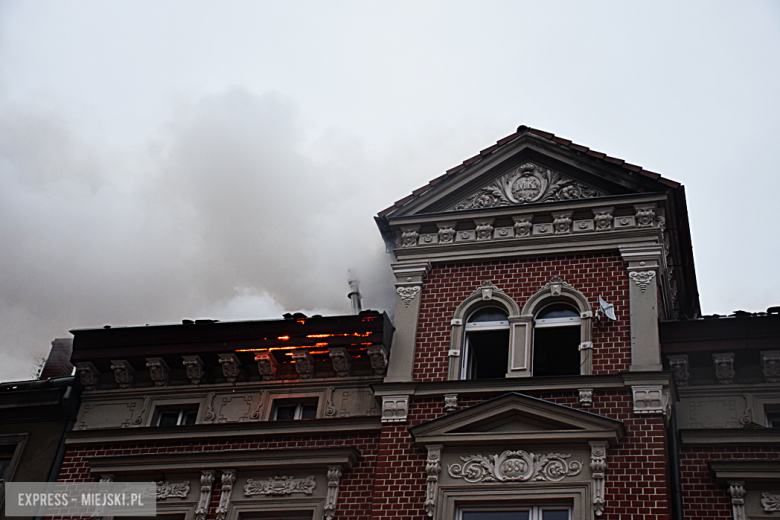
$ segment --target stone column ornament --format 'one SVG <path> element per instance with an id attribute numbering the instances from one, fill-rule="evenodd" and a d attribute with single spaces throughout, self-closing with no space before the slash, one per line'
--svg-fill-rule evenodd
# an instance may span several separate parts
<path id="1" fill-rule="evenodd" d="M 427 480 L 426 499 L 424 503 L 424 509 L 429 517 L 434 517 L 435 513 L 438 484 L 439 475 L 441 471 L 441 457 L 442 445 L 438 444 L 436 445 L 430 445 L 426 446 L 427 452 L 426 468 Z"/>
<path id="2" fill-rule="evenodd" d="M 340 466 L 328 466 L 327 478 L 328 480 L 328 485 L 325 503 L 323 508 L 325 520 L 332 520 L 335 516 L 337 504 L 338 490 L 342 473 Z"/>
<path id="3" fill-rule="evenodd" d="M 606 456 L 608 443 L 603 441 L 590 441 L 591 451 L 591 460 L 590 467 L 593 484 L 593 508 L 596 516 L 601 516 L 605 508 L 605 484 Z"/>
<path id="4" fill-rule="evenodd" d="M 233 485 L 235 484 L 237 473 L 234 469 L 223 470 L 221 481 L 221 491 L 219 504 L 216 510 L 215 520 L 225 520 L 230 502 L 230 497 Z"/>
<path id="5" fill-rule="evenodd" d="M 215 470 L 205 470 L 200 473 L 202 473 L 200 480 L 201 484 L 201 488 L 199 500 L 195 512 L 194 520 L 205 520 L 208 512 L 209 503 L 211 498 L 212 487 L 215 480 Z"/>
<path id="6" fill-rule="evenodd" d="M 416 339 L 422 293 L 423 281 L 432 267 L 428 262 L 400 262 L 392 265 L 396 279 L 395 332 L 392 341 L 385 382 L 405 382 L 413 380 L 413 370 L 415 358 Z"/>
<path id="7" fill-rule="evenodd" d="M 162 357 L 153 357 L 151 358 L 146 358 L 146 367 L 149 369 L 151 378 L 154 382 L 155 386 L 166 386 L 169 381 L 170 368 Z"/>
<path id="8" fill-rule="evenodd" d="M 662 244 L 649 246 L 633 247 L 620 247 L 621 257 L 627 262 L 630 315 L 631 345 L 631 360 L 630 371 L 662 371 L 662 367 L 658 326 L 658 271 L 663 264 L 663 255 Z"/>
<path id="9" fill-rule="evenodd" d="M 186 370 L 187 376 L 190 380 L 190 383 L 194 385 L 199 385 L 205 378 L 204 364 L 199 355 L 185 355 L 182 362 Z"/>
<path id="10" fill-rule="evenodd" d="M 745 509 L 745 502 L 744 497 L 746 492 L 744 488 L 744 481 L 728 481 L 729 488 L 729 492 L 731 499 L 733 516 L 733 520 L 747 520 Z"/>
<path id="11" fill-rule="evenodd" d="M 219 363 L 221 364 L 224 377 L 231 383 L 235 383 L 240 375 L 240 370 L 241 362 L 234 353 L 227 353 L 223 354 L 218 354 L 219 358 Z"/>
<path id="12" fill-rule="evenodd" d="M 120 388 L 125 389 L 131 388 L 134 383 L 134 375 L 135 371 L 134 369 L 127 360 L 111 360 L 111 369 L 113 370 L 116 382 L 118 383 Z"/>
<path id="13" fill-rule="evenodd" d="M 81 383 L 84 387 L 85 390 L 94 390 L 99 388 L 99 372 L 92 362 L 78 362 L 76 365 L 76 371 L 79 377 Z"/>
<path id="14" fill-rule="evenodd" d="M 712 354 L 714 369 L 716 378 L 719 384 L 725 385 L 734 383 L 736 373 L 733 366 L 735 357 L 735 353 L 719 353 L 717 354 Z"/>

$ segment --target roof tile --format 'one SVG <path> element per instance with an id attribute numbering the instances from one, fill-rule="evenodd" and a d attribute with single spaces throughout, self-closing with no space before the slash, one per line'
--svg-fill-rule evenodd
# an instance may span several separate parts
<path id="1" fill-rule="evenodd" d="M 606 154 L 592 150 L 588 150 L 587 155 L 589 155 L 602 159 L 606 157 Z"/>

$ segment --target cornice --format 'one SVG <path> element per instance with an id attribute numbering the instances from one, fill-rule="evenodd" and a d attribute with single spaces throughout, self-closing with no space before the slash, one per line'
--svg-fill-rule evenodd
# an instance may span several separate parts
<path id="1" fill-rule="evenodd" d="M 303 421 L 277 421 L 242 423 L 201 424 L 189 426 L 165 427 L 110 428 L 67 432 L 65 444 L 72 446 L 125 442 L 142 443 L 187 440 L 212 440 L 241 437 L 284 437 L 306 435 L 340 435 L 352 433 L 367 433 L 379 431 L 381 427 L 380 416 L 354 417 L 323 419 L 315 419 Z"/>
<path id="2" fill-rule="evenodd" d="M 728 429 L 679 429 L 680 436 L 683 446 L 687 447 L 696 446 L 723 446 L 746 445 L 780 446 L 780 432 L 776 429 L 745 429 L 732 428 Z"/>

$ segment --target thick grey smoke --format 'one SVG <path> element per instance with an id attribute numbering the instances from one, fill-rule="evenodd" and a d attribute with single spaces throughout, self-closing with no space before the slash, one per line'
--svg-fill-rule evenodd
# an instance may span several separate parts
<path id="1" fill-rule="evenodd" d="M 45 355 L 52 338 L 66 336 L 70 328 L 179 322 L 183 318 L 246 319 L 277 318 L 286 311 L 349 314 L 348 268 L 358 269 L 365 308 L 392 310 L 389 261 L 371 216 L 393 201 L 387 194 L 387 166 L 369 165 L 358 143 L 334 130 L 315 137 L 307 135 L 293 102 L 277 94 L 256 95 L 237 88 L 179 108 L 155 139 L 142 149 L 115 150 L 80 136 L 69 122 L 55 114 L 16 107 L 5 110 L 0 119 L 0 259 L 0 381 L 26 379 L 37 357 Z"/>

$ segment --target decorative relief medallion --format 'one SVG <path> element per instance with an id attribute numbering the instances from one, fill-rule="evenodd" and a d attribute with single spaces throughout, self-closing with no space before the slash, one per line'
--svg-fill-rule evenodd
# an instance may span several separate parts
<path id="1" fill-rule="evenodd" d="M 406 287 L 398 287 L 397 292 L 401 298 L 405 305 L 405 307 L 408 307 L 417 294 L 421 291 L 419 286 L 408 286 Z"/>
<path id="2" fill-rule="evenodd" d="M 444 227 L 439 229 L 438 234 L 438 244 L 450 244 L 454 242 L 456 232 L 453 227 Z"/>
<path id="3" fill-rule="evenodd" d="M 553 226 L 555 234 L 566 234 L 571 233 L 572 229 L 572 220 L 569 215 L 563 214 L 558 214 L 554 216 Z"/>
<path id="4" fill-rule="evenodd" d="M 548 481 L 555 482 L 560 481 L 567 477 L 578 475 L 582 470 L 583 464 L 577 460 L 566 461 L 572 454 L 551 453 L 546 455 L 529 453 L 521 450 L 516 451 L 506 451 L 498 455 L 474 455 L 466 457 L 460 457 L 464 464 L 453 464 L 448 467 L 448 474 L 454 478 L 461 478 L 470 483 L 500 481 Z"/>
<path id="5" fill-rule="evenodd" d="M 569 200 L 597 197 L 602 194 L 598 191 L 569 179 L 562 178 L 560 174 L 530 163 L 526 163 L 521 166 L 497 179 L 457 204 L 453 209 L 460 210 L 521 204 L 535 202 Z"/>
<path id="6" fill-rule="evenodd" d="M 491 281 L 488 280 L 481 282 L 480 287 L 475 290 L 473 294 L 481 294 L 483 300 L 491 300 L 494 293 L 503 293 L 504 291 L 497 287 Z"/>
<path id="7" fill-rule="evenodd" d="M 531 236 L 532 229 L 533 225 L 532 223 L 533 217 L 529 217 L 525 218 L 515 218 L 514 231 L 516 237 L 524 237 Z"/>
<path id="8" fill-rule="evenodd" d="M 647 288 L 651 283 L 656 276 L 655 271 L 633 271 L 629 273 L 629 277 L 640 287 L 642 293 L 644 293 Z"/>
<path id="9" fill-rule="evenodd" d="M 260 480 L 248 479 L 244 487 L 244 496 L 265 495 L 284 495 L 296 493 L 312 494 L 316 486 L 314 476 L 309 476 L 304 479 L 297 479 L 292 476 L 278 476 L 264 480 Z"/>
<path id="10" fill-rule="evenodd" d="M 402 234 L 399 245 L 403 248 L 414 247 L 416 246 L 419 237 L 419 233 L 415 230 L 404 230 Z"/>
<path id="11" fill-rule="evenodd" d="M 542 290 L 550 289 L 551 295 L 554 296 L 559 296 L 561 293 L 562 287 L 571 285 L 562 280 L 560 276 L 556 275 L 551 278 L 549 282 L 543 286 Z"/>
<path id="12" fill-rule="evenodd" d="M 637 227 L 652 227 L 655 221 L 656 217 L 655 213 L 654 208 L 648 207 L 637 207 L 636 220 Z"/>
<path id="13" fill-rule="evenodd" d="M 476 226 L 475 231 L 476 240 L 481 241 L 486 240 L 490 240 L 492 237 L 494 227 L 489 223 L 482 223 Z"/>
<path id="14" fill-rule="evenodd" d="M 763 493 L 762 496 L 761 503 L 765 512 L 769 512 L 780 511 L 780 494 Z"/>

